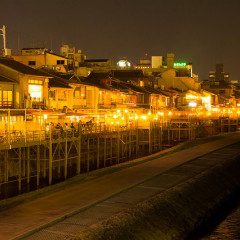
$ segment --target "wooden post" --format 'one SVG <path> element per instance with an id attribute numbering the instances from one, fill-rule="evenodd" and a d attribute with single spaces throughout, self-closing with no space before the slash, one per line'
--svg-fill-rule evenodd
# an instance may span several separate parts
<path id="1" fill-rule="evenodd" d="M 64 179 L 68 178 L 67 177 L 67 171 L 68 157 L 68 145 L 67 136 L 66 134 L 65 143 L 64 152 L 65 156 L 64 161 Z"/>
<path id="2" fill-rule="evenodd" d="M 8 150 L 5 150 L 4 153 L 4 182 L 6 183 L 8 180 Z"/>
<path id="3" fill-rule="evenodd" d="M 52 183 L 52 169 L 53 163 L 52 148 L 52 129 L 50 129 L 50 133 L 49 144 L 49 175 L 48 173 L 49 177 L 49 185 L 53 184 Z"/>
<path id="4" fill-rule="evenodd" d="M 100 143 L 99 134 L 98 132 L 97 139 L 97 169 L 99 169 L 100 165 Z"/>
<path id="5" fill-rule="evenodd" d="M 129 157 L 128 155 L 129 159 L 131 157 L 131 153 L 132 141 L 131 132 L 131 128 L 129 128 L 129 143 L 128 141 L 129 146 L 128 144 L 129 150 Z"/>
<path id="6" fill-rule="evenodd" d="M 37 148 L 37 189 L 39 186 L 40 172 L 40 146 L 38 143 Z"/>
<path id="7" fill-rule="evenodd" d="M 90 137 L 88 134 L 87 139 L 87 172 L 89 172 L 90 166 Z"/>
<path id="8" fill-rule="evenodd" d="M 113 150 L 113 136 L 114 132 L 111 132 L 110 135 L 110 156 L 111 166 L 112 164 Z"/>
<path id="9" fill-rule="evenodd" d="M 58 146 L 57 144 L 58 152 L 58 164 L 57 162 L 58 166 L 58 170 L 57 168 L 58 172 L 58 178 L 61 178 L 61 155 L 62 145 L 59 137 L 58 139 Z M 64 159 L 64 172 L 65 170 L 65 157 Z M 65 147 L 64 148 L 65 150 Z"/>
<path id="10" fill-rule="evenodd" d="M 151 119 L 150 121 L 149 125 L 150 123 L 149 128 L 149 153 L 153 152 L 152 151 L 152 145 L 151 132 L 152 128 Z"/>
<path id="11" fill-rule="evenodd" d="M 22 174 L 25 178 L 26 174 L 26 148 L 23 148 L 23 172 Z"/>
<path id="12" fill-rule="evenodd" d="M 155 139 L 156 141 L 156 124 L 154 120 L 152 130 L 153 135 L 152 133 L 153 137 L 152 135 L 152 143 L 153 149 L 152 147 L 153 151 L 155 151 L 156 143 Z"/>
<path id="13" fill-rule="evenodd" d="M 120 161 L 120 135 L 119 126 L 117 126 L 117 161 L 118 165 Z"/>
<path id="14" fill-rule="evenodd" d="M 11 145 L 11 140 L 10 125 L 10 109 L 8 109 L 7 120 L 7 130 L 8 140 L 8 144 Z"/>
<path id="15" fill-rule="evenodd" d="M 106 166 L 107 152 L 107 135 L 106 137 L 107 133 L 106 131 L 104 134 L 104 168 Z"/>
<path id="16" fill-rule="evenodd" d="M 19 150 L 19 157 L 18 155 L 19 159 L 19 160 L 18 164 L 19 162 L 18 166 L 19 164 L 18 168 L 19 166 L 18 181 L 18 190 L 20 194 L 21 192 L 21 186 L 22 172 L 22 152 L 20 147 Z"/>
<path id="17" fill-rule="evenodd" d="M 47 158 L 46 147 L 44 144 L 44 150 L 43 154 L 44 158 L 43 167 L 43 176 L 45 180 L 46 177 L 46 164 Z"/>
<path id="18" fill-rule="evenodd" d="M 27 146 L 27 182 L 29 185 L 30 181 L 30 170 L 31 172 L 30 167 L 30 148 L 31 147 Z"/>
<path id="19" fill-rule="evenodd" d="M 81 136 L 82 132 L 80 127 L 79 132 L 78 144 L 77 148 L 78 152 L 77 161 L 77 174 L 80 174 L 81 170 Z"/>
<path id="20" fill-rule="evenodd" d="M 121 158 L 124 159 L 125 155 L 124 157 L 124 152 L 125 148 L 126 144 L 125 146 L 126 141 L 124 141 L 125 139 L 125 131 L 121 133 L 122 135 L 121 140 L 122 138 L 121 147 Z"/>
<path id="21" fill-rule="evenodd" d="M 163 148 L 163 126 L 161 126 L 160 129 L 160 150 L 164 149 Z"/>
<path id="22" fill-rule="evenodd" d="M 136 119 L 136 129 L 135 127 L 136 135 L 136 158 L 138 156 L 139 148 L 139 133 L 138 126 L 138 122 Z"/>

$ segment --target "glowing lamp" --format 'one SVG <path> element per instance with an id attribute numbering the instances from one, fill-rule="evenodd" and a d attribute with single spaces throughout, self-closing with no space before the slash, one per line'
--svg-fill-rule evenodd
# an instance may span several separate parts
<path id="1" fill-rule="evenodd" d="M 189 102 L 188 105 L 190 107 L 197 107 L 197 103 L 195 102 Z"/>

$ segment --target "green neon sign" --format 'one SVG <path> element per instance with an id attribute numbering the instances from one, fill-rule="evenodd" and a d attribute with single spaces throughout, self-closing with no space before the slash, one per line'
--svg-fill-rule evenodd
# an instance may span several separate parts
<path id="1" fill-rule="evenodd" d="M 187 63 L 185 62 L 175 62 L 174 65 L 174 67 L 186 67 L 187 65 Z"/>

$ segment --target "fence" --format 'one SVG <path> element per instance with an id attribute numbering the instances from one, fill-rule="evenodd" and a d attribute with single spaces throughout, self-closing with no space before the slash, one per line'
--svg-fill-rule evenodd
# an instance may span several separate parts
<path id="1" fill-rule="evenodd" d="M 0 198 L 5 198 L 52 184 L 82 173 L 124 162 L 142 156 L 153 153 L 181 142 L 211 135 L 215 135 L 223 132 L 236 131 L 238 127 L 238 119 L 201 119 L 194 117 L 176 117 L 167 121 L 151 120 L 147 128 L 136 125 L 121 126 L 117 125 L 111 126 L 102 123 L 89 125 L 81 124 L 78 128 L 66 130 L 60 129 L 55 129 L 32 131 L 1 131 L 0 136 Z"/>

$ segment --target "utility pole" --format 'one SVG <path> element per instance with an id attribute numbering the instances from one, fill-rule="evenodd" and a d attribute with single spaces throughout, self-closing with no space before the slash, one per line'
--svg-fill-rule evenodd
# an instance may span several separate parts
<path id="1" fill-rule="evenodd" d="M 6 56 L 7 56 L 6 40 L 6 27 L 4 24 L 3 26 L 0 30 L 1 34 L 0 35 L 4 36 L 3 37 L 3 55 Z"/>

